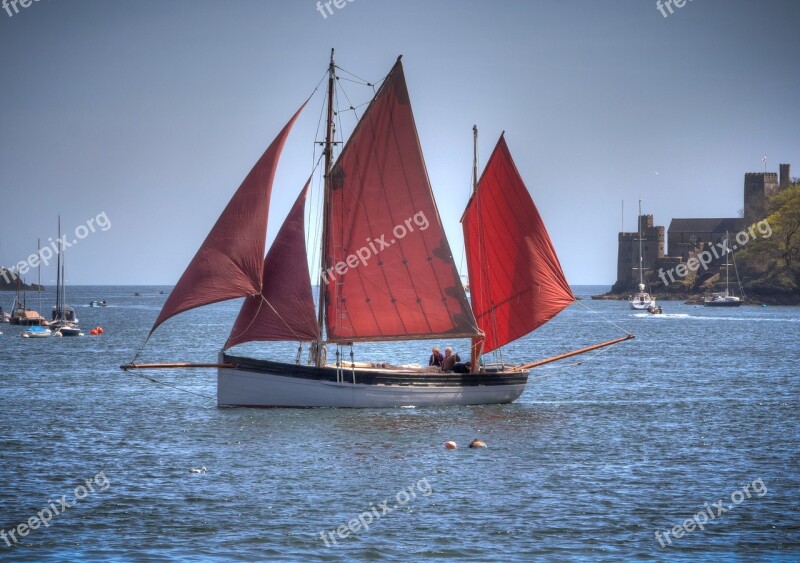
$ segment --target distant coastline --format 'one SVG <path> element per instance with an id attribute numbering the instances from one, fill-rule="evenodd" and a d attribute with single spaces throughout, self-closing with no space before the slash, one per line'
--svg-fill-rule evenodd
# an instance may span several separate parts
<path id="1" fill-rule="evenodd" d="M 28 291 L 45 291 L 45 286 L 34 284 L 25 284 L 22 280 L 18 280 L 17 276 L 7 269 L 0 267 L 0 291 L 15 291 L 18 289 Z"/>

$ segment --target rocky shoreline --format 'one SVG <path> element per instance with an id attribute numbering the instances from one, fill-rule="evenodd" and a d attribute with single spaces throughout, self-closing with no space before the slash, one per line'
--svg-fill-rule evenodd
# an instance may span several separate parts
<path id="1" fill-rule="evenodd" d="M 754 291 L 746 292 L 746 296 L 743 301 L 745 305 L 786 305 L 793 306 L 800 305 L 800 294 L 792 291 L 773 291 L 765 292 Z M 651 293 L 651 296 L 655 298 L 656 302 L 671 301 L 681 301 L 687 304 L 702 305 L 707 294 L 693 293 Z M 615 300 L 626 301 L 630 299 L 632 293 L 617 293 L 610 292 L 603 294 L 591 295 L 592 300 Z"/>
<path id="2" fill-rule="evenodd" d="M 2 268 L 0 268 L 0 291 L 15 291 L 18 289 L 28 291 L 44 291 L 46 287 L 35 284 L 27 284 L 21 281 L 17 285 L 17 279 L 13 274 Z"/>

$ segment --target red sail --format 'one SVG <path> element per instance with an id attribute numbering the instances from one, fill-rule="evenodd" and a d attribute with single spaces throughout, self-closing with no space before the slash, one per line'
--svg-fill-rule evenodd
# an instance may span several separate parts
<path id="1" fill-rule="evenodd" d="M 486 334 L 483 351 L 489 352 L 531 332 L 552 318 L 575 299 L 567 282 L 543 222 L 513 161 L 502 135 L 486 166 L 475 193 L 468 204 L 462 222 L 466 249 L 472 306 L 479 326 Z"/>
<path id="2" fill-rule="evenodd" d="M 433 196 L 419 142 L 402 67 L 398 60 L 348 141 L 331 173 L 330 205 L 326 251 L 328 268 L 324 275 L 326 287 L 327 336 L 332 341 L 406 339 L 475 336 L 477 329 L 444 232 Z"/>
<path id="3" fill-rule="evenodd" d="M 260 295 L 246 297 L 224 349 L 242 343 L 252 341 L 283 341 L 288 340 L 313 341 L 319 338 L 314 301 L 312 296 L 305 241 L 304 210 L 309 184 L 307 182 L 285 220 L 264 261 L 263 270 L 263 288 Z"/>
<path id="4" fill-rule="evenodd" d="M 262 283 L 262 271 L 268 214 L 274 176 L 282 148 L 294 122 L 305 105 L 298 110 L 254 166 L 225 208 L 168 298 L 151 330 L 151 334 L 159 325 L 172 316 L 190 309 L 233 298 L 259 294 Z"/>

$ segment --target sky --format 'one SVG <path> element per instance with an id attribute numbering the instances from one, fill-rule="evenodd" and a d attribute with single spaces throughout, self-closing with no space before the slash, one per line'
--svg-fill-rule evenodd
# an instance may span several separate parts
<path id="1" fill-rule="evenodd" d="M 372 83 L 381 80 L 401 53 L 414 113 L 433 189 L 456 261 L 461 264 L 463 245 L 459 220 L 469 195 L 472 164 L 472 125 L 478 124 L 481 167 L 502 131 L 550 234 L 570 284 L 612 284 L 616 278 L 617 232 L 635 229 L 637 201 L 665 227 L 673 217 L 736 217 L 742 206 L 743 174 L 752 171 L 778 171 L 778 163 L 792 163 L 794 176 L 800 176 L 800 3 L 793 0 L 691 0 L 662 14 L 654 0 L 553 0 L 509 1 L 351 0 L 323 16 L 314 0 L 113 0 L 36 0 L 0 14 L 0 265 L 13 266 L 56 237 L 58 216 L 68 240 L 78 240 L 64 253 L 69 284 L 174 284 L 252 165 L 323 77 L 333 47 L 338 66 Z M 288 141 L 276 177 L 268 233 L 271 241 L 312 168 L 322 99 L 320 90 L 300 117 Z M 354 106 L 369 101 L 373 89 L 353 82 L 341 82 Z M 52 263 L 40 271 L 45 286 L 56 278 Z"/>

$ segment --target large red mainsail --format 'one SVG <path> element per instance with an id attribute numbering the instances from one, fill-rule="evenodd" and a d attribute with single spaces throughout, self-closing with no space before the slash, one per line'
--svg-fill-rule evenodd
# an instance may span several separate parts
<path id="1" fill-rule="evenodd" d="M 326 287 L 327 337 L 331 341 L 376 340 L 475 336 L 478 331 L 449 247 L 433 196 L 419 142 L 402 67 L 398 59 L 348 141 L 331 172 L 330 209 L 327 217 L 329 229 L 326 251 L 328 268 L 323 277 Z"/>
<path id="2" fill-rule="evenodd" d="M 488 352 L 506 344 L 534 330 L 552 318 L 575 299 L 567 282 L 541 217 L 512 159 L 505 140 L 501 135 L 462 218 L 472 305 L 479 327 L 486 333 L 483 351 Z"/>
<path id="3" fill-rule="evenodd" d="M 314 341 L 320 339 L 310 281 L 305 240 L 304 210 L 309 184 L 307 182 L 286 218 L 264 261 L 263 270 L 263 288 L 260 295 L 246 297 L 224 349 L 249 341 Z"/>
<path id="4" fill-rule="evenodd" d="M 274 176 L 283 146 L 292 126 L 305 105 L 304 103 L 262 155 L 233 196 L 169 296 L 150 332 L 154 330 L 167 319 L 186 310 L 237 297 L 260 294 L 262 283 L 262 272 L 268 214 Z"/>

